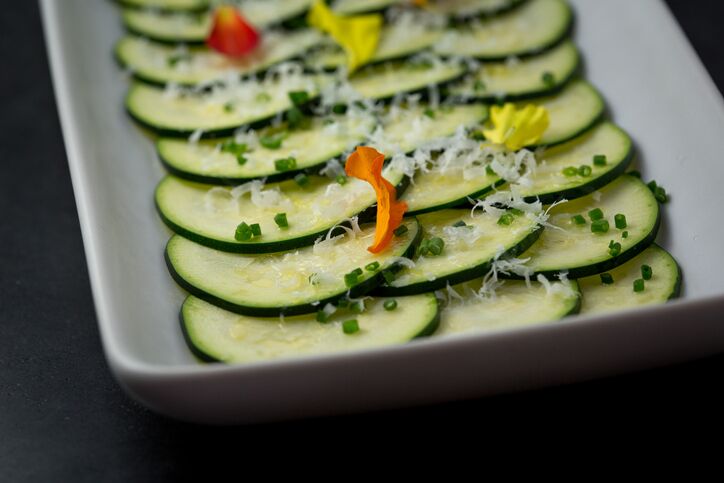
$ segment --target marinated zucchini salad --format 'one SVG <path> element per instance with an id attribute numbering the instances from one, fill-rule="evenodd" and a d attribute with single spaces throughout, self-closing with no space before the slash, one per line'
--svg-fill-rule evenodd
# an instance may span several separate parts
<path id="1" fill-rule="evenodd" d="M 164 252 L 170 275 L 190 294 L 181 307 L 181 328 L 192 352 L 203 360 L 241 363 L 401 344 L 422 336 L 442 337 L 550 323 L 574 314 L 591 314 L 666 302 L 679 294 L 682 273 L 674 258 L 655 242 L 667 191 L 630 168 L 635 155 L 631 135 L 606 116 L 603 95 L 580 75 L 581 56 L 571 36 L 574 13 L 565 0 L 239 0 L 222 4 L 213 0 L 120 0 L 121 19 L 128 33 L 116 43 L 115 57 L 133 76 L 125 102 L 131 118 L 154 135 L 158 157 L 168 172 L 155 189 L 155 203 L 161 218 L 173 232 Z"/>

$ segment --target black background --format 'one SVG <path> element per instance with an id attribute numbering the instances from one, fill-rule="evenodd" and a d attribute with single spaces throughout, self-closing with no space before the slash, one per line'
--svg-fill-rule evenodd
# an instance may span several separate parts
<path id="1" fill-rule="evenodd" d="M 567 444 L 599 439 L 604 434 L 618 438 L 611 451 L 620 451 L 620 443 L 633 444 L 652 436 L 666 443 L 674 430 L 702 430 L 716 434 L 724 398 L 719 391 L 724 373 L 724 355 L 655 370 L 545 390 L 421 408 L 249 427 L 213 428 L 183 424 L 155 415 L 129 399 L 112 379 L 101 351 L 77 216 L 49 73 L 38 9 L 35 2 L 4 2 L 0 20 L 0 208 L 0 430 L 0 481 L 152 481 L 185 479 L 196 473 L 207 474 L 213 467 L 231 465 L 238 470 L 234 479 L 247 478 L 259 462 L 251 451 L 264 452 L 280 461 L 305 450 L 317 455 L 305 472 L 324 473 L 317 464 L 330 459 L 349 464 L 369 463 L 381 450 L 393 456 L 413 438 L 428 448 L 426 454 L 437 455 L 464 440 L 484 458 L 490 446 L 512 452 L 549 449 L 552 436 L 572 435 Z M 724 2 L 667 1 L 719 87 L 724 86 L 721 22 L 724 17 Z M 423 466 L 429 462 L 418 454 L 408 461 L 409 466 Z M 359 448 L 361 440 L 374 441 Z"/>

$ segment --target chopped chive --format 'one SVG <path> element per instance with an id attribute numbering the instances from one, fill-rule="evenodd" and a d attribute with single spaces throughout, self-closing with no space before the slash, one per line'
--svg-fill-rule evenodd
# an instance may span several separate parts
<path id="1" fill-rule="evenodd" d="M 381 273 L 386 283 L 388 284 L 392 283 L 395 279 L 395 274 L 393 271 L 389 270 L 383 270 Z"/>
<path id="2" fill-rule="evenodd" d="M 424 115 L 431 119 L 435 119 L 435 112 L 433 109 L 429 108 L 428 108 L 423 111 L 423 113 Z"/>
<path id="3" fill-rule="evenodd" d="M 462 220 L 460 220 L 456 222 L 451 226 L 456 227 L 462 227 L 467 226 L 465 222 Z"/>
<path id="4" fill-rule="evenodd" d="M 359 314 L 363 312 L 366 308 L 365 304 L 363 300 L 362 300 L 350 305 L 350 309 L 354 312 Z"/>
<path id="5" fill-rule="evenodd" d="M 512 214 L 516 216 L 521 216 L 525 213 L 521 210 L 516 208 L 509 208 L 508 211 Z"/>
<path id="6" fill-rule="evenodd" d="M 232 102 L 228 102 L 224 104 L 223 107 L 224 112 L 225 112 L 229 113 L 234 111 L 234 103 Z"/>
<path id="7" fill-rule="evenodd" d="M 644 291 L 645 287 L 645 284 L 643 279 L 636 279 L 633 283 L 633 288 L 634 292 L 640 292 Z"/>
<path id="8" fill-rule="evenodd" d="M 236 227 L 235 238 L 238 241 L 250 241 L 253 235 L 252 229 L 246 222 L 242 222 Z"/>
<path id="9" fill-rule="evenodd" d="M 657 201 L 662 204 L 667 202 L 668 200 L 668 196 L 664 188 L 659 186 L 654 190 L 654 195 Z"/>
<path id="10" fill-rule="evenodd" d="M 578 169 L 574 167 L 570 166 L 563 169 L 562 172 L 565 176 L 569 177 L 576 176 L 578 173 Z"/>
<path id="11" fill-rule="evenodd" d="M 297 163 L 295 157 L 289 157 L 287 158 L 281 158 L 274 161 L 275 167 L 277 171 L 287 171 L 296 168 Z"/>
<path id="12" fill-rule="evenodd" d="M 430 239 L 428 243 L 428 248 L 431 253 L 436 256 L 440 255 L 444 248 L 444 242 L 440 237 L 435 237 Z"/>
<path id="13" fill-rule="evenodd" d="M 346 287 L 350 287 L 354 286 L 357 282 L 359 277 L 359 274 L 355 271 L 354 271 L 344 275 L 344 280 Z"/>
<path id="14" fill-rule="evenodd" d="M 268 102 L 272 100 L 271 96 L 267 93 L 265 92 L 261 92 L 256 95 L 256 98 L 255 98 L 257 102 Z"/>
<path id="15" fill-rule="evenodd" d="M 396 309 L 397 307 L 397 303 L 395 299 L 387 299 L 383 304 L 384 309 L 387 311 L 391 311 Z"/>
<path id="16" fill-rule="evenodd" d="M 191 59 L 190 55 L 185 53 L 180 53 L 182 54 L 173 55 L 167 58 L 167 62 L 169 67 L 175 67 L 178 63 L 182 61 L 187 61 Z"/>
<path id="17" fill-rule="evenodd" d="M 237 143 L 233 140 L 228 140 L 221 144 L 221 151 L 227 153 L 233 154 L 238 156 L 246 153 L 248 149 L 248 145 L 244 143 Z"/>
<path id="18" fill-rule="evenodd" d="M 365 266 L 365 270 L 373 272 L 379 269 L 380 265 L 380 263 L 376 261 L 370 263 Z"/>
<path id="19" fill-rule="evenodd" d="M 247 158 L 242 154 L 237 154 L 236 157 L 237 162 L 239 165 L 243 165 L 247 162 Z"/>
<path id="20" fill-rule="evenodd" d="M 346 184 L 347 180 L 347 177 L 343 175 L 338 175 L 336 178 L 336 182 L 341 185 L 342 185 Z"/>
<path id="21" fill-rule="evenodd" d="M 613 242 L 609 245 L 609 254 L 614 257 L 619 255 L 621 253 L 622 247 L 620 243 L 611 241 Z"/>
<path id="22" fill-rule="evenodd" d="M 623 231 L 622 236 L 622 238 L 628 238 L 629 234 L 629 232 L 627 231 Z"/>
<path id="23" fill-rule="evenodd" d="M 429 252 L 429 240 L 427 239 L 423 239 L 418 248 L 418 255 L 421 256 L 426 256 Z"/>
<path id="24" fill-rule="evenodd" d="M 285 116 L 288 124 L 290 128 L 294 129 L 308 126 L 310 121 L 308 119 L 300 109 L 296 107 L 293 107 L 286 112 Z"/>
<path id="25" fill-rule="evenodd" d="M 250 225 L 250 228 L 253 236 L 256 237 L 263 235 L 259 224 L 257 223 L 254 224 Z"/>
<path id="26" fill-rule="evenodd" d="M 601 209 L 600 208 L 596 208 L 594 209 L 589 211 L 588 214 L 591 220 L 594 221 L 600 220 L 602 219 L 604 215 Z"/>
<path id="27" fill-rule="evenodd" d="M 591 231 L 595 233 L 605 233 L 609 231 L 609 225 L 608 221 L 604 219 L 599 219 L 601 220 L 596 220 L 591 223 Z"/>
<path id="28" fill-rule="evenodd" d="M 604 284 L 613 284 L 614 280 L 611 274 L 609 273 L 601 273 L 600 276 L 601 282 Z"/>
<path id="29" fill-rule="evenodd" d="M 624 214 L 616 214 L 614 217 L 615 225 L 617 229 L 622 229 L 627 227 L 627 223 L 626 218 Z"/>
<path id="30" fill-rule="evenodd" d="M 484 81 L 480 80 L 476 80 L 473 87 L 475 91 L 482 91 L 486 90 L 486 85 Z"/>
<path id="31" fill-rule="evenodd" d="M 288 92 L 288 97 L 295 106 L 299 106 L 309 101 L 309 95 L 307 91 L 301 90 L 303 91 L 294 91 Z"/>
<path id="32" fill-rule="evenodd" d="M 259 140 L 260 144 L 264 147 L 271 150 L 279 149 L 282 145 L 284 135 L 281 133 L 268 136 L 262 136 Z"/>
<path id="33" fill-rule="evenodd" d="M 294 180 L 298 186 L 305 186 L 309 184 L 309 177 L 304 173 L 298 173 L 294 178 Z"/>
<path id="34" fill-rule="evenodd" d="M 398 237 L 403 235 L 407 233 L 408 231 L 408 229 L 406 225 L 401 225 L 393 231 L 393 234 Z"/>
<path id="35" fill-rule="evenodd" d="M 572 222 L 578 225 L 584 225 L 586 224 L 586 220 L 585 219 L 582 215 L 578 214 L 571 217 Z"/>
<path id="36" fill-rule="evenodd" d="M 637 170 L 632 170 L 628 172 L 627 173 L 627 174 L 635 177 L 640 179 L 642 177 L 641 173 Z"/>
<path id="37" fill-rule="evenodd" d="M 494 170 L 490 165 L 487 165 L 485 169 L 487 175 L 492 176 L 496 176 L 497 174 Z"/>
<path id="38" fill-rule="evenodd" d="M 600 155 L 594 155 L 593 158 L 593 164 L 596 166 L 605 166 L 607 163 L 607 159 L 606 155 L 602 155 L 598 154 Z"/>
<path id="39" fill-rule="evenodd" d="M 338 300 L 336 305 L 337 305 L 338 308 L 344 308 L 348 307 L 350 303 L 348 299 L 344 298 Z"/>
<path id="40" fill-rule="evenodd" d="M 555 84 L 555 79 L 554 75 L 550 72 L 547 71 L 542 74 L 542 80 L 545 86 L 550 88 L 554 86 Z"/>
<path id="41" fill-rule="evenodd" d="M 653 273 L 652 268 L 648 265 L 643 264 L 641 267 L 642 278 L 645 280 L 650 280 L 652 277 Z"/>
<path id="42" fill-rule="evenodd" d="M 288 228 L 288 222 L 287 218 L 286 213 L 278 213 L 274 216 L 274 220 L 278 227 L 283 229 L 284 228 Z"/>
<path id="43" fill-rule="evenodd" d="M 592 173 L 592 169 L 590 166 L 586 165 L 581 165 L 578 169 L 578 174 L 583 177 L 587 177 L 591 175 Z"/>
<path id="44" fill-rule="evenodd" d="M 316 314 L 316 320 L 321 323 L 324 323 L 328 322 L 329 316 L 324 310 L 318 310 Z"/>
<path id="45" fill-rule="evenodd" d="M 332 112 L 339 115 L 344 114 L 347 110 L 347 106 L 344 104 L 335 104 L 332 108 Z"/>
<path id="46" fill-rule="evenodd" d="M 343 332 L 346 334 L 353 334 L 359 331 L 359 325 L 357 320 L 355 319 L 349 319 L 351 320 L 344 321 L 342 324 Z"/>
<path id="47" fill-rule="evenodd" d="M 470 138 L 476 141 L 483 141 L 485 140 L 485 136 L 483 135 L 481 131 L 474 131 L 470 133 Z"/>
<path id="48" fill-rule="evenodd" d="M 504 213 L 506 214 L 501 215 L 497 222 L 497 224 L 502 225 L 511 225 L 514 220 L 514 216 L 513 215 L 509 213 Z"/>

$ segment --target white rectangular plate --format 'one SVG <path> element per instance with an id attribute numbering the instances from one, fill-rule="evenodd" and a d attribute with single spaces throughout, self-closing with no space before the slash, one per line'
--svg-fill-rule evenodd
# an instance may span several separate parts
<path id="1" fill-rule="evenodd" d="M 594 317 L 575 317 L 542 326 L 439 340 L 434 338 L 386 349 L 294 360 L 233 366 L 198 364 L 186 346 L 177 320 L 184 294 L 171 279 L 163 262 L 163 247 L 170 235 L 155 212 L 152 194 L 163 172 L 150 141 L 142 136 L 124 111 L 123 102 L 129 76 L 112 61 L 112 45 L 122 34 L 118 10 L 110 1 L 42 0 L 44 27 L 102 339 L 110 366 L 120 382 L 133 396 L 156 411 L 185 420 L 219 423 L 261 421 L 429 403 L 596 377 L 705 355 L 724 350 L 724 258 L 720 252 L 724 231 L 719 211 L 724 204 L 722 149 L 724 134 L 724 106 L 717 90 L 663 2 L 652 0 L 575 0 L 576 22 L 575 40 L 583 52 L 587 78 L 603 92 L 613 119 L 630 133 L 637 144 L 640 169 L 672 192 L 672 201 L 663 207 L 664 217 L 659 242 L 679 260 L 684 272 L 684 299 L 663 306 Z"/>

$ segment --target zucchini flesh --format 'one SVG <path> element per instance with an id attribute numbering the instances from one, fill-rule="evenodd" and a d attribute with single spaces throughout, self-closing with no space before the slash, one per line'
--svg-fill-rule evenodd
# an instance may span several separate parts
<path id="1" fill-rule="evenodd" d="M 491 16 L 513 9 L 527 0 L 439 0 L 428 4 L 428 10 L 435 14 L 448 16 L 454 19 L 465 19 L 478 16 Z"/>
<path id="2" fill-rule="evenodd" d="M 556 206 L 551 209 L 548 222 L 564 230 L 547 228 L 538 240 L 524 255 L 531 258 L 527 266 L 535 273 L 542 273 L 547 276 L 567 271 L 569 278 L 577 278 L 597 274 L 611 269 L 627 261 L 642 251 L 652 243 L 658 230 L 660 221 L 659 205 L 648 187 L 638 178 L 628 175 L 623 175 L 598 191 L 586 196 Z M 596 208 L 602 210 L 605 218 L 609 223 L 609 230 L 605 233 L 593 233 L 588 212 Z M 614 221 L 615 214 L 625 214 L 627 227 L 623 229 L 616 229 Z M 610 254 L 609 243 L 621 243 L 621 250 L 619 254 Z M 585 225 L 578 225 L 572 220 L 572 216 L 581 214 L 586 220 Z M 628 231 L 628 238 L 623 238 L 623 231 Z"/>
<path id="3" fill-rule="evenodd" d="M 461 84 L 451 87 L 450 91 L 453 96 L 464 99 L 473 99 L 494 102 L 501 100 L 514 100 L 547 95 L 560 89 L 569 81 L 576 71 L 579 64 L 579 54 L 574 44 L 570 41 L 566 41 L 541 54 L 532 57 L 528 57 L 511 62 L 505 62 L 485 63 Z M 548 74 L 552 75 L 552 81 L 548 81 Z"/>
<path id="4" fill-rule="evenodd" d="M 126 98 L 126 106 L 129 113 L 137 122 L 161 135 L 176 136 L 188 136 L 197 131 L 202 131 L 202 137 L 215 137 L 228 135 L 240 127 L 249 125 L 253 126 L 268 122 L 275 116 L 280 115 L 292 106 L 288 92 L 305 90 L 312 99 L 319 95 L 320 85 L 328 78 L 320 76 L 288 75 L 280 79 L 240 82 L 202 93 L 176 95 L 171 91 L 138 83 L 132 86 Z M 225 106 L 231 106 L 231 111 Z"/>
<path id="5" fill-rule="evenodd" d="M 234 154 L 222 151 L 219 147 L 228 140 L 201 141 L 195 144 L 184 139 L 162 138 L 157 142 L 157 149 L 160 157 L 169 170 L 178 176 L 195 181 L 215 184 L 241 182 L 255 178 L 266 177 L 268 181 L 294 176 L 300 171 L 315 167 L 341 155 L 346 151 L 363 142 L 374 128 L 375 122 L 371 117 L 347 116 L 341 116 L 325 120 L 315 117 L 308 128 L 293 130 L 285 137 L 279 149 L 269 149 L 255 143 L 243 156 L 246 161 L 242 165 Z M 278 159 L 295 157 L 297 168 L 281 173 L 276 170 L 274 161 Z M 242 137 L 239 142 L 247 144 L 246 137 Z M 263 137 L 266 131 L 261 131 L 258 137 Z M 333 125 L 325 123 L 330 120 L 334 121 Z"/>
<path id="6" fill-rule="evenodd" d="M 317 322 L 314 314 L 272 319 L 240 315 L 224 310 L 190 295 L 182 306 L 182 326 L 188 343 L 193 352 L 205 360 L 232 363 L 246 363 L 267 360 L 359 350 L 405 343 L 416 337 L 427 335 L 434 331 L 439 321 L 438 302 L 432 294 L 396 298 L 397 305 L 394 311 L 384 310 L 383 305 L 387 299 L 379 298 L 365 300 L 365 311 L 359 314 L 341 308 L 331 315 L 326 323 Z M 348 335 L 343 332 L 342 321 L 356 319 L 360 328 L 358 332 Z"/>
<path id="7" fill-rule="evenodd" d="M 464 56 L 473 57 L 483 60 L 502 60 L 511 56 L 521 56 L 534 54 L 554 45 L 568 34 L 572 21 L 572 14 L 569 6 L 562 0 L 530 0 L 520 7 L 502 15 L 485 20 L 468 28 L 450 28 L 432 50 L 437 53 L 446 56 Z"/>
<path id="8" fill-rule="evenodd" d="M 210 6 L 210 0 L 117 0 L 124 6 L 134 8 L 152 9 L 167 12 L 194 12 L 206 9 Z"/>
<path id="9" fill-rule="evenodd" d="M 262 255 L 243 255 L 215 250 L 178 236 L 171 237 L 166 249 L 166 259 L 171 274 L 179 284 L 192 294 L 221 308 L 246 315 L 261 316 L 295 315 L 316 312 L 318 308 L 346 296 L 356 297 L 370 291 L 382 281 L 382 271 L 394 269 L 400 258 L 410 254 L 421 232 L 417 220 L 411 219 L 403 223 L 409 230 L 404 234 L 393 238 L 391 245 L 382 253 L 375 255 L 366 250 L 374 238 L 374 225 L 363 226 L 361 232 L 354 237 L 346 234 L 330 241 L 293 251 Z M 345 275 L 361 267 L 362 273 L 350 288 L 345 282 Z M 375 261 L 380 264 L 376 272 L 365 270 L 365 266 Z"/>
<path id="10" fill-rule="evenodd" d="M 380 11 L 396 5 L 402 4 L 404 0 L 335 0 L 332 4 L 332 8 L 336 13 L 346 15 L 352 15 L 364 13 Z"/>
<path id="11" fill-rule="evenodd" d="M 406 267 L 401 270 L 393 282 L 379 288 L 378 293 L 386 295 L 408 295 L 421 293 L 445 287 L 449 284 L 461 283 L 485 275 L 496 257 L 514 256 L 526 250 L 540 235 L 541 228 L 535 220 L 526 216 L 517 216 L 511 225 L 501 225 L 497 223 L 499 217 L 486 213 L 477 213 L 472 217 L 470 210 L 451 209 L 422 214 L 417 217 L 423 228 L 423 239 L 440 238 L 444 241 L 444 248 L 441 254 L 436 256 L 419 256 L 414 259 L 414 267 Z M 462 220 L 467 226 L 455 227 L 453 225 Z"/>
<path id="12" fill-rule="evenodd" d="M 603 284 L 600 276 L 585 277 L 579 280 L 580 285 L 583 295 L 582 314 L 593 314 L 655 304 L 660 304 L 678 296 L 681 284 L 681 272 L 679 266 L 671 255 L 656 244 L 652 244 L 641 253 L 627 262 L 607 272 L 613 277 L 613 284 Z M 642 278 L 641 268 L 643 264 L 652 267 L 652 278 L 644 281 L 645 290 L 636 293 L 633 288 L 634 281 Z"/>
<path id="13" fill-rule="evenodd" d="M 135 77 L 146 82 L 163 85 L 169 83 L 173 83 L 185 86 L 194 86 L 215 81 L 222 81 L 235 76 L 242 77 L 261 72 L 280 62 L 300 57 L 308 50 L 322 42 L 323 38 L 316 30 L 300 30 L 283 34 L 265 34 L 260 45 L 253 55 L 239 59 L 231 58 L 204 47 L 188 48 L 166 45 L 133 36 L 126 36 L 117 43 L 115 53 L 120 62 L 132 71 Z"/>
<path id="14" fill-rule="evenodd" d="M 550 122 L 540 141 L 537 146 L 549 146 L 561 143 L 571 139 L 585 132 L 597 122 L 603 114 L 605 106 L 602 98 L 598 91 L 590 84 L 582 80 L 577 79 L 566 85 L 564 89 L 555 95 L 528 101 L 521 101 L 517 104 L 519 108 L 532 103 L 544 107 L 548 110 Z"/>
<path id="15" fill-rule="evenodd" d="M 530 201 L 538 199 L 546 205 L 562 199 L 571 200 L 588 194 L 604 186 L 623 173 L 629 165 L 633 155 L 633 145 L 629 136 L 620 128 L 609 122 L 603 122 L 571 141 L 546 149 L 538 158 L 538 165 L 529 178 L 531 183 L 519 186 L 518 193 Z M 568 167 L 579 167 L 584 165 L 591 168 L 591 174 L 587 176 L 566 176 L 562 171 Z M 599 155 L 605 155 L 605 165 L 596 165 L 592 160 Z"/>
<path id="16" fill-rule="evenodd" d="M 440 326 L 435 335 L 446 336 L 463 333 L 486 332 L 516 328 L 560 320 L 566 316 L 578 313 L 581 305 L 581 298 L 576 281 L 551 281 L 551 291 L 547 290 L 545 286 L 538 282 L 531 282 L 530 286 L 523 281 L 508 280 L 495 289 L 495 295 L 488 297 L 477 296 L 471 292 L 479 292 L 481 287 L 481 279 L 452 287 L 452 291 L 462 299 L 449 296 L 448 304 L 443 308 Z"/>
<path id="17" fill-rule="evenodd" d="M 239 195 L 239 189 L 201 184 L 168 176 L 161 181 L 156 190 L 156 205 L 164 221 L 175 231 L 199 243 L 221 250 L 246 253 L 268 253 L 292 249 L 311 244 L 334 226 L 364 211 L 377 201 L 373 188 L 368 183 L 351 177 L 343 186 L 325 177 L 310 175 L 305 186 L 300 186 L 293 180 L 266 184 L 261 190 L 249 192 Z M 261 225 L 262 235 L 246 241 L 236 241 L 235 236 L 236 228 L 242 222 Z M 403 179 L 402 173 L 389 169 L 383 174 L 395 186 Z M 289 227 L 280 228 L 274 220 L 277 213 L 285 213 Z M 249 189 L 253 189 L 253 185 L 244 185 Z"/>

